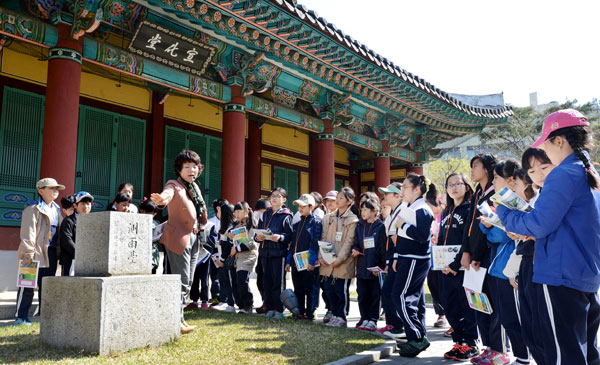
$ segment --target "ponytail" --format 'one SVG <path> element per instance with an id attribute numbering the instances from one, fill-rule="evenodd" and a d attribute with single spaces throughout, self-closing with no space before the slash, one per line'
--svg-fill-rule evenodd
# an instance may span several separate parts
<path id="1" fill-rule="evenodd" d="M 412 185 L 419 188 L 421 192 L 421 196 L 425 195 L 425 199 L 429 201 L 429 199 L 433 199 L 433 201 L 437 207 L 437 189 L 435 185 L 428 179 L 424 176 L 413 173 L 409 173 L 406 178 Z"/>
<path id="2" fill-rule="evenodd" d="M 425 196 L 425 200 L 433 206 L 437 207 L 439 205 L 438 198 L 438 193 L 437 188 L 435 184 L 429 181 L 429 179 L 426 179 L 426 184 L 428 181 L 427 190 Z"/>
<path id="3" fill-rule="evenodd" d="M 585 152 L 589 152 L 589 151 L 593 144 L 592 139 L 592 135 L 588 128 L 583 126 L 573 126 L 559 129 L 551 133 L 548 137 L 548 139 L 553 139 L 558 136 L 563 136 L 574 151 L 577 158 L 583 162 L 588 183 L 591 188 L 597 191 L 600 185 L 597 174 L 591 165 L 591 162 Z"/>

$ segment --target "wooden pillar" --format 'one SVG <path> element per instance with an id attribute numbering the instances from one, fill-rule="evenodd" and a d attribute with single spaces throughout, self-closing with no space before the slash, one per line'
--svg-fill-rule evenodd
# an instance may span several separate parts
<path id="1" fill-rule="evenodd" d="M 164 96 L 156 92 L 152 92 L 152 134 L 151 157 L 151 163 L 150 192 L 162 192 L 164 174 L 165 134 L 164 111 L 164 104 L 161 102 L 164 101 Z"/>
<path id="2" fill-rule="evenodd" d="M 375 191 L 377 191 L 377 194 L 381 195 L 378 191 L 378 187 L 387 187 L 390 183 L 390 167 L 389 144 L 385 139 L 382 143 L 382 151 L 377 153 L 377 156 L 375 160 Z"/>
<path id="3" fill-rule="evenodd" d="M 262 129 L 259 121 L 250 120 L 248 124 L 248 151 L 246 161 L 247 161 L 246 168 L 247 166 L 246 176 L 247 180 L 246 185 L 246 200 L 252 208 L 256 202 L 260 198 L 261 182 L 261 155 L 262 133 Z"/>
<path id="4" fill-rule="evenodd" d="M 424 174 L 423 169 L 423 164 L 421 163 L 415 163 L 411 164 L 407 171 L 408 173 L 412 172 L 418 174 L 418 175 L 422 175 Z"/>
<path id="5" fill-rule="evenodd" d="M 240 201 L 244 200 L 245 164 L 245 97 L 241 95 L 241 87 L 234 84 L 231 88 L 232 95 L 231 102 L 224 107 L 223 126 L 222 161 L 222 196 L 233 204 Z"/>
<path id="6" fill-rule="evenodd" d="M 353 190 L 354 190 L 356 197 L 357 200 L 361 192 L 360 191 L 360 175 L 358 169 L 358 155 L 354 154 L 353 153 L 350 157 L 350 185 Z"/>
<path id="7" fill-rule="evenodd" d="M 324 196 L 327 192 L 335 188 L 335 170 L 334 147 L 334 143 L 333 130 L 331 120 L 327 119 L 324 119 L 325 128 L 323 133 L 317 135 L 315 145 L 315 153 L 314 160 L 316 168 L 313 174 L 316 174 L 316 191 L 317 191 Z"/>
<path id="8" fill-rule="evenodd" d="M 71 27 L 63 24 L 58 24 L 58 41 L 55 47 L 49 50 L 47 83 L 44 116 L 44 128 L 42 142 L 42 152 L 40 173 L 41 178 L 52 177 L 67 187 L 60 195 L 68 195 L 74 192 L 76 168 L 79 107 L 79 99 L 81 79 L 81 70 L 83 39 L 77 41 L 70 38 Z"/>

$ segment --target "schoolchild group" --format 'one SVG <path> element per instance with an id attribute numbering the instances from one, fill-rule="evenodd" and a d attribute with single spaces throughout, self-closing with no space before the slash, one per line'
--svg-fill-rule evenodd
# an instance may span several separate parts
<path id="1" fill-rule="evenodd" d="M 313 321 L 321 298 L 328 310 L 322 322 L 331 327 L 347 327 L 351 280 L 356 278 L 360 316 L 358 330 L 377 331 L 396 340 L 400 356 L 413 357 L 430 347 L 425 324 L 425 279 L 439 314 L 443 314 L 452 328 L 446 332 L 455 343 L 443 357 L 478 364 L 510 364 L 509 348 L 515 364 L 600 364 L 596 338 L 600 324 L 600 178 L 589 156 L 592 137 L 586 116 L 568 108 L 551 114 L 545 120 L 541 137 L 523 153 L 520 164 L 513 160 L 499 161 L 491 154 L 480 154 L 470 159 L 471 179 L 458 172 L 448 175 L 440 197 L 436 186 L 423 176 L 409 173 L 403 182 L 377 188 L 383 199 L 371 191 L 357 197 L 349 186 L 323 196 L 316 192 L 302 195 L 292 203 L 299 208 L 295 215 L 286 207 L 287 195 L 283 188 L 274 188 L 266 199 L 260 199 L 252 209 L 246 201 L 233 204 L 220 198 L 212 203 L 216 215 L 198 229 L 199 244 L 211 257 L 197 264 L 190 277 L 190 308 L 215 309 L 243 313 L 256 312 L 277 320 L 285 317 L 281 295 L 286 285 L 286 272 L 290 272 L 300 312 L 293 319 Z M 39 260 L 45 276 L 56 272 L 56 257 L 60 258 L 64 275 L 68 275 L 75 240 L 73 227 L 78 214 L 87 214 L 92 197 L 83 191 L 62 206 L 76 211 L 62 220 L 59 207 L 53 202 L 63 186 L 49 178 L 38 181 L 39 201 L 24 210 L 19 255 L 22 260 Z M 490 302 L 491 314 L 476 310 L 469 304 L 463 283 L 466 270 L 485 270 L 482 292 Z M 441 270 L 431 270 L 432 245 L 461 247 L 452 260 Z M 493 195 L 508 188 L 529 204 L 527 211 L 509 209 L 492 199 Z M 34 291 L 20 288 L 17 324 L 28 322 L 27 314 Z M 123 186 L 114 202 L 114 210 L 131 211 L 132 186 Z M 254 269 L 263 304 L 254 310 L 254 299 L 248 283 Z M 481 208 L 484 203 L 493 209 L 502 223 L 494 226 L 482 217 Z M 148 199 L 140 205 L 140 212 L 154 214 L 157 207 Z M 334 260 L 326 260 L 323 245 L 333 249 Z M 242 226 L 248 234 L 241 242 L 236 236 Z M 307 262 L 299 263 L 296 256 L 305 251 Z M 384 309 L 385 327 L 376 327 Z"/>

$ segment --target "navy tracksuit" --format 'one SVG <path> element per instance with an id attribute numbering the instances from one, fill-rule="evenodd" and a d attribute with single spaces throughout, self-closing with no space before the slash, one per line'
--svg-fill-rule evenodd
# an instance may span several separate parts
<path id="1" fill-rule="evenodd" d="M 396 278 L 392 292 L 392 299 L 396 310 L 403 322 L 408 341 L 419 341 L 426 337 L 425 316 L 425 302 L 424 283 L 430 268 L 430 245 L 431 227 L 433 220 L 433 214 L 423 198 L 419 198 L 407 208 L 415 211 L 416 219 L 416 226 L 405 222 L 398 229 L 398 234 L 394 257 L 396 264 Z M 404 234 L 410 238 L 403 237 Z"/>
<path id="2" fill-rule="evenodd" d="M 359 308 L 361 316 L 361 320 L 377 322 L 379 318 L 381 290 L 378 277 L 366 268 L 375 267 L 380 267 L 382 270 L 385 266 L 385 254 L 387 238 L 384 222 L 377 219 L 372 224 L 360 219 L 355 232 L 353 248 L 361 253 L 357 258 L 356 265 L 356 269 L 358 300 Z M 369 247 L 365 247 L 365 240 L 369 241 Z M 374 247 L 370 247 L 372 239 Z"/>
<path id="3" fill-rule="evenodd" d="M 294 292 L 297 298 L 300 312 L 300 315 L 304 315 L 311 319 L 314 319 L 314 312 L 319 303 L 319 292 L 320 288 L 319 279 L 319 269 L 298 271 L 293 256 L 296 252 L 309 251 L 309 265 L 314 266 L 318 259 L 318 254 L 319 250 L 318 243 L 322 233 L 322 223 L 312 214 L 309 215 L 300 217 L 300 220 L 293 225 L 290 249 L 286 261 L 291 267 L 291 272 L 294 288 Z"/>
<path id="4" fill-rule="evenodd" d="M 190 291 L 190 299 L 196 303 L 199 299 L 203 302 L 207 302 L 209 294 L 209 274 L 211 265 L 215 266 L 210 258 L 203 263 L 198 263 L 196 269 L 194 272 L 194 276 Z M 209 226 L 204 228 L 204 238 L 201 233 L 198 237 L 200 240 L 202 247 L 209 251 L 211 255 L 214 253 L 217 240 L 218 240 L 218 233 L 213 223 Z"/>
<path id="5" fill-rule="evenodd" d="M 497 213 L 509 232 L 536 237 L 533 271 L 533 282 L 539 284 L 534 286 L 539 302 L 532 321 L 539 322 L 543 329 L 538 334 L 542 339 L 545 364 L 600 364 L 600 354 L 597 347 L 597 335 L 600 324 L 600 307 L 598 293 L 600 286 L 600 192 L 591 189 L 588 183 L 584 165 L 574 153 L 565 158 L 546 178 L 544 186 L 535 203 L 535 208 L 527 213 L 498 207 Z"/>
<path id="6" fill-rule="evenodd" d="M 237 293 L 237 279 L 235 266 L 228 269 L 225 267 L 219 267 L 218 274 L 220 286 L 220 293 L 219 302 L 226 303 L 230 306 L 234 306 L 236 302 L 235 297 Z M 218 248 L 220 251 L 220 261 L 223 263 L 229 258 L 230 252 L 233 245 L 226 236 L 230 229 L 229 227 L 221 237 Z"/>
<path id="7" fill-rule="evenodd" d="M 392 290 L 393 290 L 397 274 L 392 268 L 396 242 L 393 236 L 396 234 L 396 229 L 394 225 L 401 207 L 399 204 L 384 221 L 387 236 L 385 256 L 386 263 L 385 264 L 388 268 L 388 272 L 381 289 L 381 303 L 385 313 L 386 324 L 398 329 L 403 329 L 403 323 L 397 312 L 392 299 Z"/>
<path id="8" fill-rule="evenodd" d="M 275 213 L 272 208 L 267 209 L 259 221 L 258 225 L 258 229 L 269 229 L 273 234 L 277 234 L 281 236 L 278 242 L 267 240 L 259 243 L 259 257 L 262 262 L 263 270 L 263 285 L 265 306 L 267 310 L 274 310 L 278 312 L 283 312 L 284 308 L 280 298 L 281 293 L 285 288 L 286 283 L 285 278 L 285 262 L 288 252 L 288 246 L 291 240 L 292 232 L 292 212 L 284 206 Z"/>
<path id="9" fill-rule="evenodd" d="M 465 343 L 471 346 L 477 345 L 478 333 L 475 311 L 470 308 L 467 301 L 463 285 L 464 275 L 464 271 L 460 270 L 461 266 L 460 261 L 462 257 L 462 249 L 457 254 L 453 262 L 449 266 L 453 271 L 458 272 L 456 276 L 449 274 L 446 275 L 439 271 L 437 273 L 440 284 L 440 295 L 441 303 L 445 311 L 446 317 L 453 330 L 452 335 L 453 342 L 460 344 Z M 470 211 L 469 202 L 463 202 L 462 204 L 454 208 L 449 212 L 445 212 L 441 219 L 438 240 L 438 245 L 461 245 L 465 227 L 466 220 Z"/>
<path id="10" fill-rule="evenodd" d="M 489 268 L 491 261 L 491 253 L 490 249 L 491 245 L 488 241 L 486 236 L 480 228 L 478 217 L 481 215 L 476 207 L 486 201 L 491 207 L 493 204 L 489 199 L 495 193 L 491 181 L 484 191 L 480 185 L 478 185 L 470 204 L 470 211 L 465 224 L 462 248 L 463 252 L 470 253 L 472 261 L 478 261 L 483 268 Z M 504 351 L 504 344 L 501 327 L 496 309 L 496 305 L 494 301 L 495 285 L 495 281 L 489 279 L 490 275 L 486 275 L 483 285 L 482 291 L 488 298 L 493 311 L 491 315 L 486 314 L 475 310 L 477 324 L 483 345 L 495 351 L 500 352 Z"/>

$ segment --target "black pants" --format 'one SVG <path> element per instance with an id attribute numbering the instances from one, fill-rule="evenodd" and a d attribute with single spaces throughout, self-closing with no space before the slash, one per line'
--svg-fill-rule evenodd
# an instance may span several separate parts
<path id="1" fill-rule="evenodd" d="M 453 342 L 460 344 L 465 343 L 472 346 L 477 344 L 478 334 L 475 311 L 470 308 L 468 303 L 463 285 L 464 275 L 464 271 L 458 271 L 456 276 L 450 274 L 446 275 L 439 271 L 431 271 L 438 275 L 441 292 L 440 298 L 445 311 L 446 317 L 453 330 L 452 335 Z"/>
<path id="2" fill-rule="evenodd" d="M 69 276 L 69 275 L 73 260 L 63 260 L 61 263 L 61 276 Z"/>
<path id="3" fill-rule="evenodd" d="M 331 310 L 330 303 L 325 290 L 325 285 L 326 277 L 320 276 L 319 278 L 321 293 L 322 293 L 321 296 L 325 305 L 326 310 L 329 311 Z"/>
<path id="4" fill-rule="evenodd" d="M 314 312 L 319 303 L 319 289 L 320 291 L 319 274 L 318 269 L 311 271 L 303 270 L 305 271 L 297 271 L 293 265 L 291 274 L 294 287 L 294 292 L 297 298 L 300 312 L 301 315 L 305 315 L 312 319 L 314 316 Z"/>
<path id="5" fill-rule="evenodd" d="M 264 305 L 265 300 L 264 289 L 263 280 L 264 282 L 264 271 L 262 263 L 262 257 L 259 257 L 257 261 L 257 265 L 256 266 L 255 271 L 257 275 L 257 279 L 256 281 L 257 287 Z"/>
<path id="6" fill-rule="evenodd" d="M 237 284 L 235 268 L 227 269 L 224 266 L 219 269 L 219 275 L 220 289 L 221 287 L 219 302 L 226 303 L 230 306 L 235 306 L 235 295 L 237 295 Z"/>
<path id="7" fill-rule="evenodd" d="M 488 347 L 493 350 L 499 352 L 506 352 L 505 336 L 503 336 L 498 314 L 495 292 L 496 293 L 495 285 L 496 281 L 490 275 L 486 274 L 482 291 L 488 298 L 493 311 L 491 315 L 479 311 L 475 311 L 477 324 L 483 345 Z M 481 267 L 489 268 L 490 264 L 490 254 L 488 252 L 481 263 Z"/>
<path id="8" fill-rule="evenodd" d="M 331 310 L 334 316 L 339 317 L 345 320 L 349 310 L 349 306 L 350 302 L 349 297 L 349 288 L 351 279 L 344 279 L 331 277 L 327 277 L 325 284 L 325 288 L 326 294 L 330 302 Z"/>
<path id="9" fill-rule="evenodd" d="M 253 309 L 253 295 L 249 287 L 249 282 L 250 272 L 245 270 L 240 270 L 236 272 L 237 287 L 237 291 L 236 302 L 239 308 L 244 309 Z"/>
<path id="10" fill-rule="evenodd" d="M 367 320 L 377 322 L 379 318 L 380 308 L 380 304 L 381 288 L 377 277 L 367 279 L 357 278 L 357 283 L 358 301 L 361 319 L 362 320 Z"/>
<path id="11" fill-rule="evenodd" d="M 445 316 L 445 311 L 440 299 L 441 293 L 441 285 L 439 281 L 440 279 L 437 271 L 430 270 L 430 271 L 427 277 L 427 283 L 432 297 L 433 305 L 434 310 L 436 315 L 441 316 Z"/>
<path id="12" fill-rule="evenodd" d="M 49 266 L 45 268 L 39 268 L 37 281 L 38 293 L 39 309 L 38 313 L 41 314 L 42 300 L 42 286 L 43 278 L 48 276 L 52 277 L 56 275 L 57 265 L 56 247 L 48 247 L 48 254 Z M 17 302 L 16 309 L 17 307 L 16 317 L 22 319 L 27 319 L 29 316 L 29 312 L 33 301 L 34 293 L 34 288 L 27 288 L 19 287 L 17 294 Z"/>
<path id="13" fill-rule="evenodd" d="M 210 264 L 209 266 L 211 285 L 210 287 L 211 299 L 217 299 L 219 298 L 220 290 L 220 285 L 218 275 L 219 269 L 214 263 L 211 258 L 210 260 L 209 258 Z"/>
<path id="14" fill-rule="evenodd" d="M 529 359 L 529 353 L 524 341 L 519 318 L 518 307 L 518 293 L 510 284 L 509 279 L 498 278 L 494 277 L 496 294 L 495 299 L 497 304 L 495 309 L 498 313 L 499 322 L 504 329 L 506 334 L 510 340 L 511 350 L 516 359 L 526 363 Z"/>
<path id="15" fill-rule="evenodd" d="M 199 299 L 203 302 L 207 302 L 209 293 L 209 269 L 212 264 L 210 259 L 198 265 L 197 265 L 194 276 L 190 291 L 190 299 L 196 303 Z"/>
<path id="16" fill-rule="evenodd" d="M 278 312 L 283 312 L 284 308 L 280 298 L 281 292 L 286 289 L 285 272 L 284 268 L 285 266 L 285 257 L 267 257 L 262 259 L 263 271 L 264 274 L 263 281 L 265 305 L 267 310 L 274 310 Z"/>
<path id="17" fill-rule="evenodd" d="M 542 285 L 533 282 L 533 256 L 523 256 L 520 266 L 518 280 L 519 306 L 519 311 L 521 326 L 521 330 L 523 334 L 524 341 L 530 352 L 533 358 L 539 365 L 545 363 L 544 354 L 544 345 L 542 336 L 536 335 L 542 331 L 541 325 L 537 320 L 537 315 L 535 314 L 538 310 L 538 305 L 543 298 L 538 298 L 536 288 Z"/>
<path id="18" fill-rule="evenodd" d="M 418 259 L 398 257 L 396 267 L 396 275 L 393 289 L 391 295 L 394 306 L 403 323 L 408 341 L 416 341 L 426 337 L 425 316 L 426 307 L 425 302 L 424 283 L 430 267 L 430 259 Z"/>
<path id="19" fill-rule="evenodd" d="M 388 274 L 384 281 L 381 292 L 381 298 L 382 306 L 385 312 L 386 324 L 393 326 L 398 329 L 402 329 L 404 326 L 394 305 L 392 298 L 392 291 L 394 287 L 397 274 L 392 268 L 392 266 L 390 263 L 388 270 Z"/>

